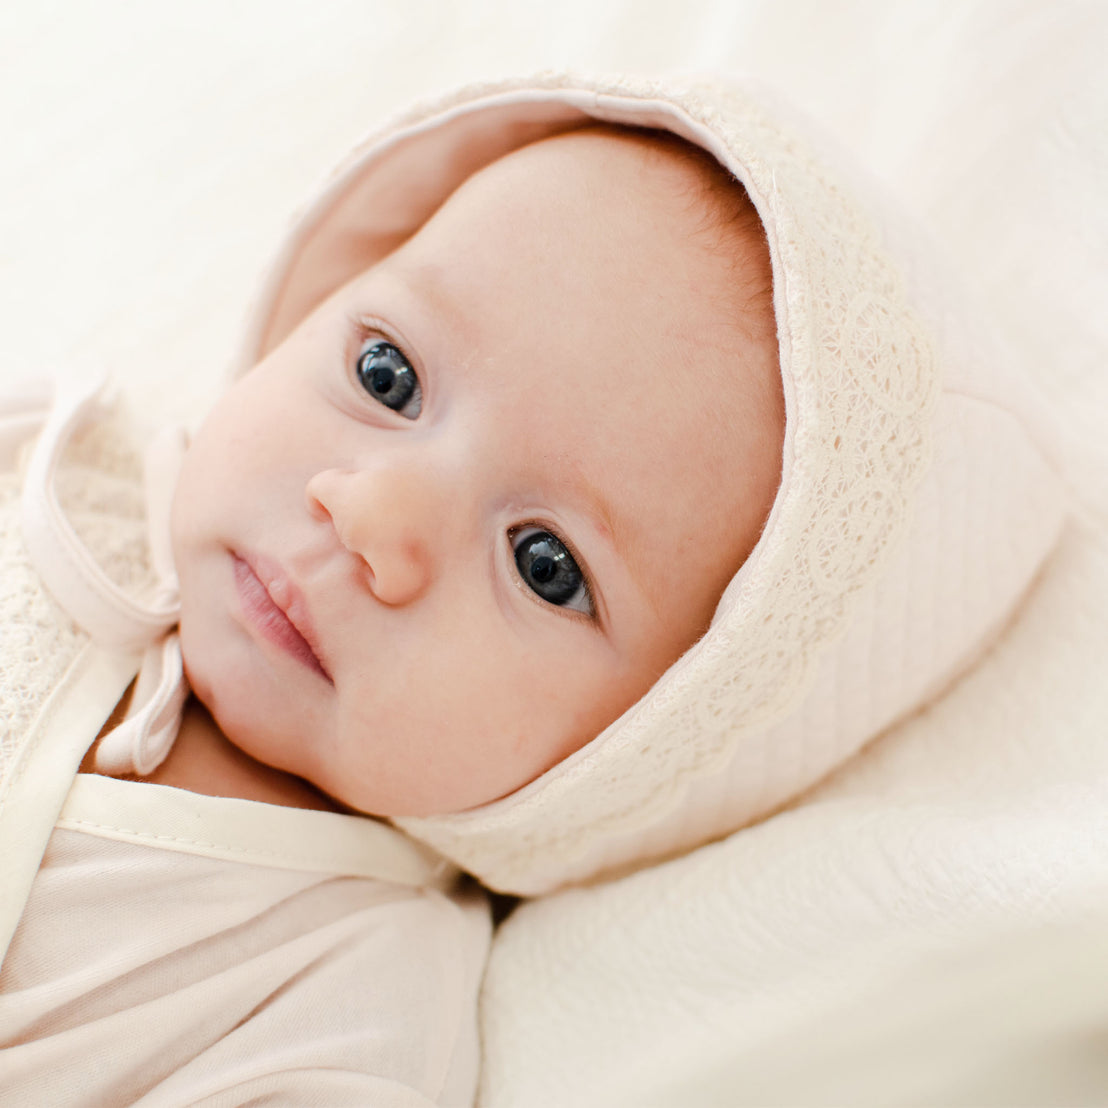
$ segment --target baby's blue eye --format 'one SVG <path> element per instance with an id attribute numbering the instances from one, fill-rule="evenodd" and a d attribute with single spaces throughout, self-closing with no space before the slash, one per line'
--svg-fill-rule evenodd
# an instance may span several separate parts
<path id="1" fill-rule="evenodd" d="M 593 614 L 592 602 L 584 575 L 564 543 L 551 532 L 537 528 L 525 528 L 512 534 L 513 549 L 516 565 L 524 583 L 542 599 L 558 607 L 569 607 L 589 615 Z"/>
<path id="2" fill-rule="evenodd" d="M 401 350 L 392 343 L 385 341 L 376 341 L 363 350 L 358 359 L 356 368 L 359 381 L 369 394 L 384 405 L 409 419 L 416 419 L 420 412 L 422 400 L 421 386 L 413 368 Z"/>

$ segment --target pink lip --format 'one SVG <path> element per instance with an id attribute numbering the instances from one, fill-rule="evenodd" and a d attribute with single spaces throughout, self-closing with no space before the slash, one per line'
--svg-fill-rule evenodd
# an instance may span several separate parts
<path id="1" fill-rule="evenodd" d="M 248 560 L 232 551 L 234 578 L 243 614 L 263 638 L 284 651 L 307 668 L 317 673 L 333 685 L 333 680 L 321 661 L 315 644 L 316 638 L 304 600 L 298 589 L 278 565 L 263 557 L 253 556 Z"/>

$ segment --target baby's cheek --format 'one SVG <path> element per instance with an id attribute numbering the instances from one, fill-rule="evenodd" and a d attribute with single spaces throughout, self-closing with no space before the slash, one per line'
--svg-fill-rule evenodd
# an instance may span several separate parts
<path id="1" fill-rule="evenodd" d="M 563 672 L 557 681 L 545 684 L 535 696 L 529 697 L 523 711 L 532 724 L 530 755 L 535 767 L 534 777 L 552 767 L 589 743 L 636 698 L 625 690 L 609 669 L 579 665 L 577 659 L 569 672 Z"/>
<path id="2" fill-rule="evenodd" d="M 598 667 L 596 671 L 597 678 L 592 684 L 592 696 L 590 701 L 583 705 L 579 722 L 580 732 L 584 733 L 583 745 L 594 738 L 612 724 L 645 695 L 679 655 L 687 644 L 683 640 L 679 649 L 670 649 L 662 641 L 652 641 L 650 650 L 632 658 L 622 657 L 603 668 Z"/>

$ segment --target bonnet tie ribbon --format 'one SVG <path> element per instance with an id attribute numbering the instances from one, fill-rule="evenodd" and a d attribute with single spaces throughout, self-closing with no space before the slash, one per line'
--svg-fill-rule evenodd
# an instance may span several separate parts
<path id="1" fill-rule="evenodd" d="M 30 455 L 21 502 L 21 524 L 30 559 L 52 596 L 75 622 L 96 641 L 112 649 L 143 652 L 127 718 L 100 742 L 94 768 L 100 773 L 147 775 L 165 759 L 176 737 L 187 693 L 178 634 L 174 629 L 179 611 L 178 585 L 169 543 L 169 510 L 186 443 L 182 429 L 173 427 L 156 436 L 145 452 L 144 478 L 149 548 L 157 585 L 150 604 L 140 603 L 109 578 L 63 514 L 55 489 L 59 459 L 73 433 L 92 415 L 106 378 L 103 372 L 60 377 L 55 400 Z"/>

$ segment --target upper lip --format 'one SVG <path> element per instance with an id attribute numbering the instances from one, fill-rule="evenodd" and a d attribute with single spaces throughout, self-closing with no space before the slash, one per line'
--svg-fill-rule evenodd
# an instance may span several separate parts
<path id="1" fill-rule="evenodd" d="M 330 668 L 322 651 L 308 604 L 300 587 L 280 563 L 264 555 L 252 552 L 237 551 L 237 556 L 243 560 L 258 579 L 274 604 L 284 615 L 308 645 L 327 680 L 333 684 Z"/>

